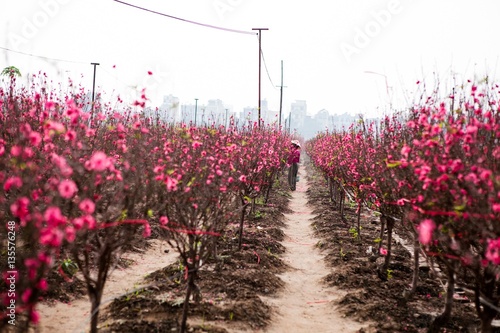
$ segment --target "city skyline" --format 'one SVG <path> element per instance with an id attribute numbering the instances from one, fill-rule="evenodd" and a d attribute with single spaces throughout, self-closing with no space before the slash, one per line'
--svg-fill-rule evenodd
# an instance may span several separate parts
<path id="1" fill-rule="evenodd" d="M 195 103 L 180 103 L 179 98 L 170 94 L 165 96 L 162 104 L 158 106 L 150 106 L 145 108 L 143 112 L 147 117 L 156 118 L 162 121 L 177 123 L 191 123 L 198 126 L 210 126 L 214 125 L 219 126 L 230 126 L 231 120 L 238 125 L 242 125 L 250 123 L 256 123 L 258 118 L 258 112 L 257 107 L 246 107 L 239 111 L 226 104 L 220 99 L 210 99 L 205 103 L 199 100 L 195 100 Z M 327 131 L 347 129 L 352 124 L 358 120 L 360 115 L 353 115 L 346 113 L 332 113 L 325 109 L 310 114 L 307 109 L 307 101 L 303 100 L 296 100 L 290 104 L 290 111 L 286 114 L 282 114 L 282 120 L 281 125 L 283 129 L 300 136 L 306 140 L 313 138 L 318 133 Z M 269 110 L 267 100 L 261 100 L 261 119 L 265 125 L 278 126 L 279 122 L 279 111 Z"/>

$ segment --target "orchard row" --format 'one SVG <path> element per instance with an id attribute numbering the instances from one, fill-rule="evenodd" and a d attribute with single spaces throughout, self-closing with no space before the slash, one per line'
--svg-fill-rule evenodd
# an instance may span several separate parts
<path id="1" fill-rule="evenodd" d="M 438 262 L 448 281 L 445 311 L 435 322 L 436 329 L 449 318 L 452 305 L 455 282 L 474 292 L 476 309 L 482 324 L 482 332 L 491 332 L 491 321 L 497 316 L 500 254 L 500 111 L 499 86 L 486 83 L 477 84 L 469 83 L 453 90 L 453 94 L 441 99 L 434 92 L 404 112 L 399 112 L 376 123 L 367 123 L 362 120 L 347 130 L 319 135 L 308 143 L 306 148 L 314 163 L 329 181 L 333 201 L 340 201 L 343 195 L 348 194 L 358 205 L 358 210 L 367 207 L 380 214 L 382 225 L 387 225 L 388 235 L 387 248 L 379 247 L 380 254 L 387 255 L 385 269 L 390 261 L 392 228 L 414 237 L 416 262 L 421 248 L 426 257 Z M 416 266 L 412 287 L 414 292 L 417 284 L 418 270 Z"/>
<path id="2" fill-rule="evenodd" d="M 241 237 L 246 206 L 256 197 L 267 194 L 286 158 L 290 137 L 270 127 L 251 125 L 244 127 L 194 127 L 187 124 L 167 124 L 142 116 L 142 112 L 95 104 L 91 112 L 84 112 L 77 101 L 81 100 L 78 93 L 62 94 L 43 89 L 15 90 L 15 78 L 12 74 L 10 89 L 0 90 L 0 184 L 4 194 L 0 198 L 0 218 L 4 231 L 0 232 L 4 241 L 8 229 L 16 235 L 16 265 L 1 271 L 15 272 L 15 281 L 5 274 L 5 283 L 15 282 L 15 293 L 1 294 L 3 305 L 15 304 L 14 316 L 27 315 L 26 326 L 39 320 L 35 307 L 41 295 L 48 287 L 47 277 L 50 272 L 60 266 L 63 259 L 70 258 L 84 277 L 92 304 L 92 331 L 96 332 L 99 306 L 108 273 L 119 253 L 139 235 L 148 237 L 152 230 L 161 230 L 171 244 L 178 250 L 184 265 L 188 282 L 187 301 L 194 286 L 196 272 L 214 249 L 215 240 L 230 223 L 239 223 Z M 2 268 L 8 262 L 2 257 Z M 143 95 L 139 105 L 147 98 Z M 13 317 L 4 318 L 4 323 Z"/>

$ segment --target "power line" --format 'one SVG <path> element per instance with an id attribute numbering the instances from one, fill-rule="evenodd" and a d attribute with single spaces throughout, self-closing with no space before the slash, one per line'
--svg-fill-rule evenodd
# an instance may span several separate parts
<path id="1" fill-rule="evenodd" d="M 128 87 L 133 86 L 123 81 L 113 73 L 107 70 L 105 66 L 101 66 L 101 70 L 116 81 L 116 82 L 120 83 L 124 87 Z"/>
<path id="2" fill-rule="evenodd" d="M 53 58 L 42 56 L 37 55 L 23 52 L 14 50 L 0 46 L 0 49 L 10 52 L 12 52 L 25 55 L 27 56 L 34 57 L 46 60 L 51 60 L 61 62 L 73 63 L 80 64 L 87 64 L 87 62 L 76 61 L 68 60 Z"/>
<path id="3" fill-rule="evenodd" d="M 268 78 L 271 83 L 272 87 L 276 90 L 277 89 L 272 80 L 269 73 L 267 66 L 262 50 L 261 49 L 261 54 L 264 65 Z"/>
<path id="4" fill-rule="evenodd" d="M 131 7 L 145 11 L 163 16 L 174 19 L 193 24 L 198 25 L 205 27 L 221 30 L 231 32 L 245 34 L 256 35 L 257 33 L 252 32 L 233 29 L 226 28 L 202 23 L 185 19 L 177 17 L 163 13 L 155 11 L 142 7 L 131 4 L 123 1 L 117 0 L 112 0 L 114 1 Z"/>

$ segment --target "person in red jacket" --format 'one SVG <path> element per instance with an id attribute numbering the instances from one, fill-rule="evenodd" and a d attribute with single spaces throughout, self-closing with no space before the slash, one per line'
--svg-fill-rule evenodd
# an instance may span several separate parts
<path id="1" fill-rule="evenodd" d="M 291 143 L 290 154 L 287 161 L 287 165 L 289 166 L 288 179 L 289 185 L 291 190 L 295 192 L 296 186 L 297 177 L 298 169 L 298 164 L 300 161 L 300 144 L 298 140 L 292 140 Z"/>

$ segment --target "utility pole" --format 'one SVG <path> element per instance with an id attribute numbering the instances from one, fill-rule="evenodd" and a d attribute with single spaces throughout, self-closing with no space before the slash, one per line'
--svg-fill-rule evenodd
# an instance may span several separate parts
<path id="1" fill-rule="evenodd" d="M 194 120 L 194 124 L 196 127 L 197 112 L 197 110 L 198 98 L 195 98 L 195 113 Z"/>
<path id="2" fill-rule="evenodd" d="M 252 28 L 252 30 L 256 30 L 260 32 L 258 32 L 259 40 L 259 66 L 258 87 L 258 123 L 260 129 L 261 123 L 261 60 L 262 56 L 261 47 L 261 38 L 262 30 L 270 30 L 267 28 Z"/>
<path id="3" fill-rule="evenodd" d="M 93 118 L 94 109 L 95 99 L 95 89 L 96 71 L 96 66 L 101 64 L 97 63 L 92 63 L 90 64 L 94 66 L 93 77 L 93 83 L 92 96 L 91 113 Z"/>
<path id="4" fill-rule="evenodd" d="M 283 88 L 287 86 L 283 86 L 283 60 L 281 60 L 281 77 L 280 94 L 280 102 L 279 119 L 279 126 L 281 129 L 282 113 L 282 108 L 283 92 Z M 286 123 L 285 126 L 286 128 Z"/>

